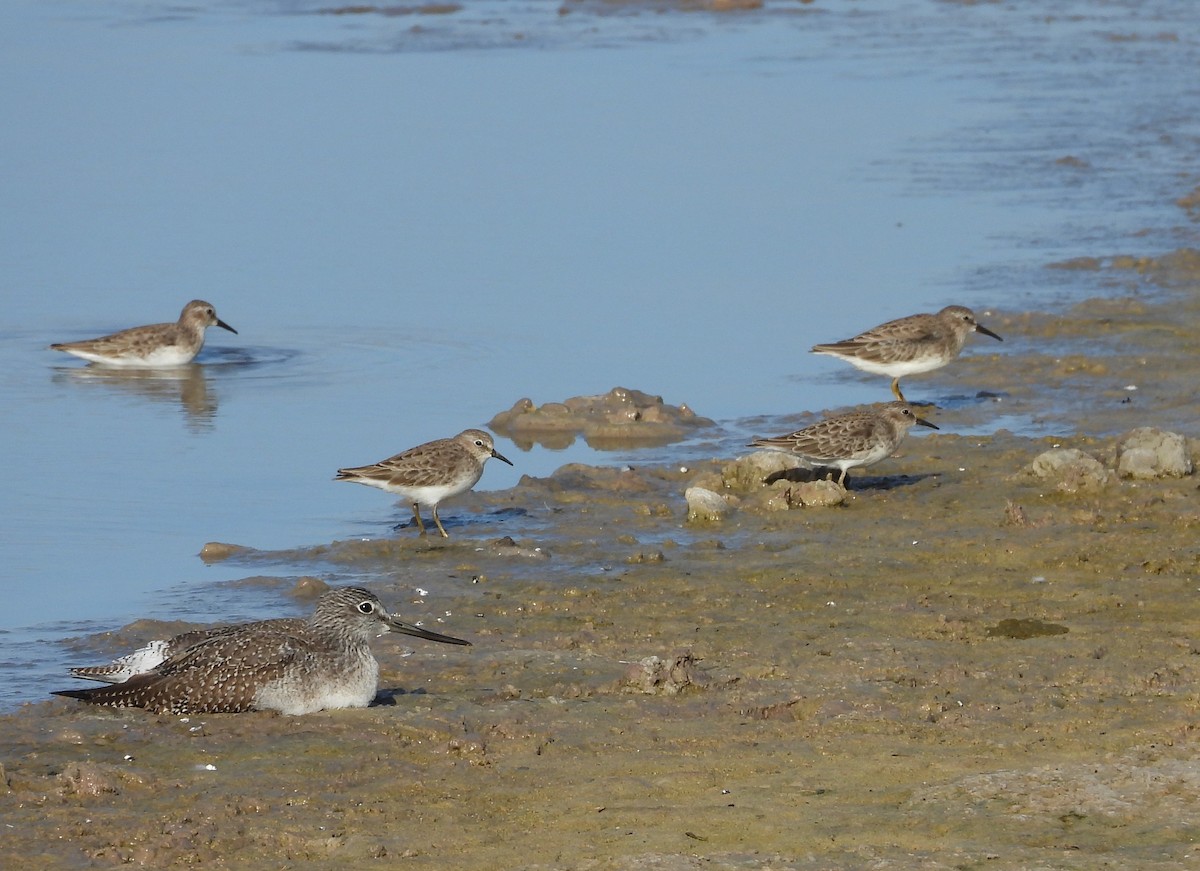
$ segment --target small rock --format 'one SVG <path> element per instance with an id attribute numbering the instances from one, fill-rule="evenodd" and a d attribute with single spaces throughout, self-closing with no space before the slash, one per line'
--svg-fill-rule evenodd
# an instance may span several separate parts
<path id="1" fill-rule="evenodd" d="M 1041 454 L 1026 468 L 1026 472 L 1037 478 L 1056 481 L 1056 489 L 1066 492 L 1100 489 L 1109 483 L 1112 477 L 1110 472 L 1095 458 L 1077 449 L 1054 449 Z"/>
<path id="2" fill-rule="evenodd" d="M 681 653 L 669 661 L 656 656 L 649 656 L 630 664 L 619 683 L 620 691 L 652 695 L 677 695 L 690 687 L 705 688 L 708 684 L 707 678 L 699 668 L 697 661 L 691 653 Z"/>
<path id="3" fill-rule="evenodd" d="M 330 589 L 329 585 L 321 579 L 311 576 L 303 576 L 296 581 L 291 591 L 291 596 L 305 601 L 314 600 Z"/>
<path id="4" fill-rule="evenodd" d="M 753 491 L 761 488 L 767 478 L 784 473 L 799 466 L 796 459 L 783 452 L 766 450 L 761 450 L 750 454 L 725 465 L 721 470 L 721 476 L 726 487 L 741 491 Z"/>
<path id="5" fill-rule="evenodd" d="M 665 562 L 665 555 L 660 551 L 654 552 L 640 552 L 632 555 L 626 558 L 625 562 L 632 565 L 641 564 L 660 563 Z"/>
<path id="6" fill-rule="evenodd" d="M 786 492 L 790 507 L 830 507 L 844 504 L 847 497 L 847 491 L 843 486 L 832 480 L 820 480 L 792 485 Z"/>
<path id="7" fill-rule="evenodd" d="M 1161 477 L 1182 477 L 1191 474 L 1193 469 L 1186 440 L 1182 435 L 1149 427 L 1141 427 L 1130 431 L 1119 440 L 1117 446 L 1117 474 L 1122 477 L 1137 479 L 1151 479 Z"/>
<path id="8" fill-rule="evenodd" d="M 685 492 L 685 496 L 688 506 L 688 521 L 720 521 L 730 512 L 730 506 L 724 497 L 717 493 L 700 487 L 690 487 Z"/>
<path id="9" fill-rule="evenodd" d="M 207 564 L 223 561 L 235 555 L 248 552 L 250 548 L 234 544 L 219 542 L 208 542 L 202 548 L 199 554 L 200 559 Z"/>
<path id="10" fill-rule="evenodd" d="M 491 546 L 494 554 L 503 557 L 518 557 L 534 559 L 549 559 L 551 555 L 549 551 L 537 546 L 527 546 L 519 544 L 510 536 L 506 536 L 492 542 Z"/>
<path id="11" fill-rule="evenodd" d="M 124 786 L 130 784 L 143 784 L 144 780 L 141 776 L 127 771 L 123 771 L 111 765 L 87 761 L 83 761 L 70 765 L 57 775 L 60 795 L 67 796 L 95 797 L 106 794 L 120 794 Z"/>

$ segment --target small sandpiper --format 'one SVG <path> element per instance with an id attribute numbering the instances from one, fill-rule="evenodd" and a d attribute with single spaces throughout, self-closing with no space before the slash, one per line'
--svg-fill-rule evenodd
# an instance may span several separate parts
<path id="1" fill-rule="evenodd" d="M 805 469 L 834 468 L 841 470 L 837 484 L 844 486 L 847 469 L 872 465 L 891 455 L 903 440 L 911 427 L 917 424 L 937 430 L 936 425 L 916 415 L 911 406 L 904 402 L 891 402 L 876 408 L 861 410 L 831 417 L 787 435 L 769 438 L 756 438 L 748 445 L 787 453 L 798 459 Z"/>
<path id="2" fill-rule="evenodd" d="M 274 710 L 290 716 L 346 707 L 366 707 L 376 695 L 379 666 L 369 647 L 369 638 L 391 631 L 452 645 L 470 645 L 468 641 L 426 630 L 390 615 L 374 594 L 360 587 L 332 589 L 321 595 L 312 618 L 267 620 L 184 633 L 169 640 L 156 642 L 107 666 L 71 669 L 73 676 L 109 682 L 107 686 L 53 693 L 107 706 L 144 708 L 159 713 L 183 714 Z"/>
<path id="3" fill-rule="evenodd" d="M 453 437 L 428 442 L 368 466 L 339 469 L 334 480 L 347 481 L 375 487 L 397 495 L 410 504 L 421 535 L 427 534 L 419 511 L 422 505 L 431 508 L 433 519 L 442 537 L 449 538 L 438 516 L 438 504 L 444 500 L 470 490 L 481 478 L 485 462 L 490 458 L 495 458 L 511 466 L 512 462 L 495 450 L 493 437 L 482 430 L 468 429 Z"/>
<path id="4" fill-rule="evenodd" d="M 237 334 L 235 329 L 217 317 L 214 307 L 210 303 L 200 300 L 193 300 L 184 307 L 177 322 L 156 324 L 135 327 L 94 339 L 49 345 L 50 349 L 68 353 L 93 363 L 115 367 L 177 367 L 191 362 L 203 347 L 206 327 L 217 326 Z"/>
<path id="5" fill-rule="evenodd" d="M 906 401 L 899 387 L 899 377 L 930 371 L 942 367 L 959 355 L 970 332 L 978 332 L 1001 341 L 1001 337 L 978 323 L 973 312 L 965 307 L 951 304 L 935 314 L 922 313 L 889 321 L 844 341 L 814 345 L 811 352 L 840 358 L 865 371 L 893 377 L 892 392 L 900 402 Z"/>

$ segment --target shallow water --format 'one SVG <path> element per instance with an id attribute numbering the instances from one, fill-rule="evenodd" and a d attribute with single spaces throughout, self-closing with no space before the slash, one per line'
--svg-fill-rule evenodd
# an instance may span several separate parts
<path id="1" fill-rule="evenodd" d="M 981 311 L 1060 307 L 1077 298 L 1120 291 L 1099 272 L 1044 270 L 1045 263 L 1083 254 L 1153 253 L 1196 241 L 1195 223 L 1172 202 L 1189 191 L 1198 130 L 1195 13 L 1187 0 L 1117 3 L 776 5 L 741 14 L 678 13 L 669 6 L 582 4 L 562 16 L 556 3 L 472 4 L 461 13 L 415 16 L 314 14 L 322 4 L 245 2 L 203 8 L 13 0 L 0 9 L 0 68 L 8 131 L 0 146 L 0 177 L 9 223 L 0 239 L 6 317 L 0 329 L 0 385 L 8 480 L 0 514 L 0 553 L 8 594 L 0 620 L 0 707 L 42 697 L 67 662 L 58 640 L 147 617 L 232 620 L 287 610 L 274 588 L 241 583 L 243 568 L 200 563 L 195 554 L 211 539 L 275 550 L 354 536 L 385 536 L 408 513 L 380 493 L 331 483 L 333 471 L 483 423 L 524 395 L 540 403 L 622 385 L 659 393 L 725 425 L 677 452 L 736 453 L 749 418 L 768 432 L 775 417 L 886 398 L 886 383 L 804 353 L 813 342 L 842 337 L 884 319 L 959 301 Z M 208 298 L 240 335 L 214 331 L 198 367 L 155 378 L 102 376 L 44 346 L 170 318 L 192 297 Z M 673 456 L 668 449 L 597 454 L 585 446 L 524 452 L 500 441 L 516 468 L 490 464 L 480 487 L 498 490 L 573 460 L 620 463 Z M 1026 354 L 1041 340 L 1016 334 L 999 346 L 977 337 L 966 353 Z M 1036 433 L 1036 416 L 998 416 L 996 426 Z"/>

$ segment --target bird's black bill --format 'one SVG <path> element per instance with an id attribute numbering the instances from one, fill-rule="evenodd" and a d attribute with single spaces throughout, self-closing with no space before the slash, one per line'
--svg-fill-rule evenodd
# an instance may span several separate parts
<path id="1" fill-rule="evenodd" d="M 937 430 L 940 430 L 940 428 L 931 422 L 923 418 L 919 417 L 915 417 L 914 423 L 920 425 Z"/>
<path id="2" fill-rule="evenodd" d="M 238 331 L 223 321 L 218 318 L 215 325 L 223 328 L 235 334 L 239 333 Z"/>
<path id="3" fill-rule="evenodd" d="M 495 458 L 511 466 L 514 464 L 508 459 L 497 451 L 494 448 L 491 453 L 491 457 Z"/>
<path id="4" fill-rule="evenodd" d="M 976 327 L 976 332 L 982 333 L 999 341 L 1003 341 L 1002 337 L 987 328 L 977 324 Z"/>
<path id="5" fill-rule="evenodd" d="M 388 621 L 389 628 L 393 631 L 432 641 L 449 644 L 470 646 L 471 642 L 464 640 L 430 631 L 414 625 L 393 618 Z"/>

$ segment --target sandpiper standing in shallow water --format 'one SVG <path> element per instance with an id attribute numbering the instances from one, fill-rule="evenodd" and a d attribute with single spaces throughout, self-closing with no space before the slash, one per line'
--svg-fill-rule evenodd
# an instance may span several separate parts
<path id="1" fill-rule="evenodd" d="M 373 486 L 399 496 L 410 504 L 421 535 L 427 533 L 420 515 L 420 505 L 430 507 L 434 521 L 442 537 L 449 538 L 438 516 L 438 505 L 442 501 L 470 490 L 481 478 L 485 462 L 493 457 L 512 466 L 512 462 L 495 450 L 493 438 L 487 433 L 477 429 L 469 429 L 451 438 L 439 439 L 415 447 L 372 465 L 339 469 L 335 479 Z"/>
<path id="2" fill-rule="evenodd" d="M 899 377 L 930 371 L 942 367 L 959 355 L 970 332 L 979 332 L 1001 341 L 1001 337 L 978 323 L 973 312 L 964 306 L 950 305 L 935 314 L 922 313 L 886 322 L 849 339 L 834 343 L 814 345 L 811 352 L 840 358 L 865 371 L 893 377 L 892 392 L 900 402 L 906 401 L 899 387 Z"/>
<path id="3" fill-rule="evenodd" d="M 787 453 L 799 460 L 802 466 L 809 469 L 836 468 L 840 470 L 838 484 L 844 486 L 847 469 L 872 465 L 891 455 L 903 440 L 911 427 L 917 424 L 938 430 L 936 425 L 916 415 L 911 406 L 904 402 L 891 402 L 879 407 L 834 416 L 784 436 L 754 439 L 749 445 Z"/>
<path id="4" fill-rule="evenodd" d="M 363 588 L 334 588 L 321 596 L 312 618 L 269 620 L 191 632 L 160 643 L 170 656 L 148 670 L 135 673 L 121 681 L 92 689 L 59 691 L 55 694 L 106 706 L 144 708 L 159 713 L 207 713 L 270 710 L 296 715 L 327 709 L 367 706 L 377 693 L 379 666 L 369 648 L 369 639 L 390 630 L 447 644 L 470 645 L 467 641 L 429 631 L 402 621 L 388 613 L 376 596 Z M 72 669 L 73 676 L 114 681 L 113 665 L 128 664 L 126 656 L 109 667 Z"/>
<path id="5" fill-rule="evenodd" d="M 206 327 L 217 326 L 237 334 L 235 329 L 217 317 L 214 307 L 210 303 L 200 300 L 193 300 L 184 307 L 177 322 L 139 326 L 94 339 L 49 345 L 50 349 L 66 352 L 93 363 L 118 367 L 170 367 L 181 366 L 191 362 L 203 347 Z"/>

